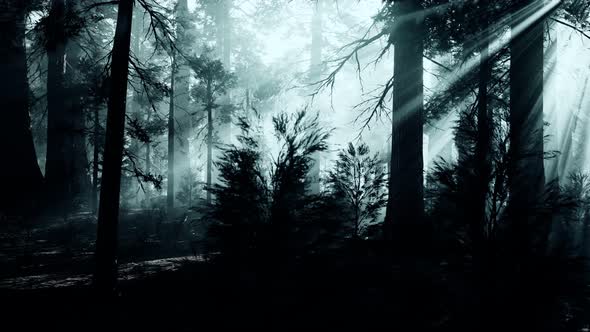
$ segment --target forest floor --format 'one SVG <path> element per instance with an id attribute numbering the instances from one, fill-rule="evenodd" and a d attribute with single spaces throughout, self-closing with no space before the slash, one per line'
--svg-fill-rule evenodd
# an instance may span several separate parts
<path id="1" fill-rule="evenodd" d="M 382 256 L 374 254 L 379 244 L 353 245 L 305 257 L 295 257 L 286 262 L 266 264 L 247 259 L 236 264 L 227 264 L 204 252 L 199 227 L 181 227 L 190 216 L 174 222 L 163 222 L 144 211 L 130 211 L 121 218 L 118 296 L 107 303 L 91 288 L 96 221 L 88 214 L 81 214 L 64 220 L 54 219 L 27 229 L 6 223 L 0 233 L 0 298 L 7 309 L 2 310 L 4 317 L 24 330 L 42 328 L 46 330 L 136 330 L 183 331 L 200 330 L 204 327 L 267 330 L 330 328 L 359 328 L 363 330 L 388 326 L 404 331 L 459 331 L 457 316 L 468 317 L 469 283 L 460 268 L 449 278 L 449 262 L 436 259 L 413 260 L 415 272 L 409 277 L 400 272 L 400 264 L 383 261 Z"/>

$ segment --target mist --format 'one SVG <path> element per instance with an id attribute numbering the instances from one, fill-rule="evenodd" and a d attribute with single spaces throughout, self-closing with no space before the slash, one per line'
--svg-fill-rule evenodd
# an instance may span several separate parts
<path id="1" fill-rule="evenodd" d="M 407 331 L 586 331 L 590 325 L 589 279 L 590 235 L 590 4 L 589 0 L 116 0 L 6 0 L 0 8 L 0 292 L 10 310 L 6 316 L 26 329 L 85 329 L 91 321 L 99 329 L 194 330 L 205 327 L 263 329 L 270 326 L 387 329 Z"/>

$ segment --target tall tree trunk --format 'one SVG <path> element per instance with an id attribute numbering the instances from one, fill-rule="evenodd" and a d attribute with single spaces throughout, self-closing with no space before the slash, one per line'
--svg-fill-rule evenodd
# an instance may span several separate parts
<path id="1" fill-rule="evenodd" d="M 524 246 L 531 244 L 533 232 L 530 227 L 535 218 L 531 214 L 535 211 L 534 207 L 539 203 L 539 199 L 544 190 L 543 125 L 543 20 L 539 20 L 531 24 L 518 35 L 515 27 L 520 23 L 517 19 L 513 28 L 513 34 L 510 46 L 511 50 L 510 85 L 510 150 L 512 161 L 509 177 L 510 204 L 514 220 L 514 237 L 518 247 L 525 250 Z M 534 4 L 534 0 L 524 1 L 523 5 Z M 540 1 L 538 6 L 542 7 L 544 2 Z"/>
<path id="2" fill-rule="evenodd" d="M 151 145 L 149 141 L 145 143 L 145 169 L 146 173 L 150 174 L 151 172 L 152 165 L 151 156 Z M 148 185 L 146 189 L 146 201 L 148 205 L 149 206 L 150 206 L 151 194 L 151 186 Z M 146 122 L 149 124 L 151 120 L 151 108 L 148 107 L 146 111 L 147 111 L 147 113 Z"/>
<path id="3" fill-rule="evenodd" d="M 474 183 L 476 187 L 471 196 L 474 200 L 469 208 L 474 213 L 468 217 L 470 222 L 472 222 L 472 238 L 477 254 L 482 254 L 476 249 L 481 249 L 484 243 L 485 232 L 484 231 L 487 219 L 486 215 L 487 197 L 490 181 L 490 176 L 491 172 L 490 165 L 491 129 L 491 116 L 488 105 L 488 86 L 491 74 L 491 62 L 489 58 L 489 45 L 485 41 L 480 50 L 479 76 L 478 79 L 477 124 L 477 138 L 475 146 L 475 174 Z M 482 29 L 485 33 L 487 26 L 487 22 L 484 22 Z M 488 8 L 487 2 L 484 2 L 483 7 Z M 482 20 L 486 20 L 484 11 Z"/>
<path id="4" fill-rule="evenodd" d="M 385 231 L 386 237 L 395 241 L 397 246 L 405 247 L 416 246 L 417 226 L 422 223 L 424 211 L 423 166 L 423 124 L 424 120 L 423 93 L 423 45 L 424 23 L 422 18 L 418 17 L 422 9 L 418 0 L 406 0 L 397 2 L 399 13 L 397 29 L 390 35 L 395 46 L 394 57 L 394 75 L 392 125 L 392 137 L 391 170 L 389 178 L 388 202 L 386 214 Z"/>
<path id="5" fill-rule="evenodd" d="M 168 168 L 167 191 L 167 212 L 170 219 L 173 214 L 175 192 L 174 191 L 175 183 L 174 179 L 175 151 L 175 96 L 176 57 L 173 55 L 172 59 L 170 99 L 168 122 Z"/>
<path id="6" fill-rule="evenodd" d="M 232 41 L 231 37 L 232 29 L 232 21 L 230 11 L 232 4 L 232 0 L 224 0 L 223 13 L 223 56 L 222 60 L 225 70 L 229 72 L 231 65 Z M 233 115 L 230 110 L 230 112 L 227 117 L 227 122 L 225 125 L 226 136 L 225 134 L 227 144 L 232 144 L 232 130 L 233 122 L 232 124 Z M 222 99 L 224 104 L 229 111 L 232 104 L 232 97 L 229 91 L 224 94 Z"/>
<path id="7" fill-rule="evenodd" d="M 117 257 L 118 227 L 120 196 L 121 170 L 124 145 L 125 117 L 131 32 L 134 0 L 120 0 L 118 7 L 118 15 L 112 54 L 110 82 L 110 91 L 108 105 L 106 136 L 103 163 L 103 174 L 101 184 L 97 232 L 96 251 L 96 261 L 95 284 L 98 289 L 111 293 L 116 285 L 117 275 Z"/>
<path id="8" fill-rule="evenodd" d="M 70 119 L 66 113 L 66 100 L 64 73 L 66 36 L 65 35 L 65 0 L 52 0 L 47 25 L 47 68 L 47 148 L 45 173 L 48 192 L 47 199 L 54 212 L 59 214 L 67 213 L 69 209 L 68 204 L 71 199 L 70 190 L 68 183 L 70 174 L 69 164 L 70 152 L 68 138 L 68 134 L 71 130 Z"/>
<path id="9" fill-rule="evenodd" d="M 99 162 L 100 146 L 101 142 L 100 135 L 99 109 L 99 108 L 95 106 L 93 117 L 94 115 L 93 128 L 93 158 L 92 181 L 91 204 L 93 213 L 98 213 L 98 186 Z"/>
<path id="10" fill-rule="evenodd" d="M 80 64 L 80 54 L 81 48 L 77 45 L 73 44 L 68 46 L 66 53 L 66 65 L 68 68 L 65 74 L 65 78 L 67 86 L 66 112 L 66 116 L 70 118 L 71 129 L 68 133 L 68 138 L 71 149 L 68 161 L 70 164 L 71 174 L 69 178 L 70 192 L 76 206 L 86 205 L 88 202 L 88 196 L 91 187 L 89 173 L 89 162 L 87 153 L 85 109 L 82 104 L 82 99 L 84 92 L 80 83 L 76 78 Z M 68 4 L 73 3 L 73 1 L 69 1 Z"/>
<path id="11" fill-rule="evenodd" d="M 207 204 L 211 204 L 211 193 L 210 189 L 212 184 L 212 161 L 213 157 L 212 153 L 213 145 L 213 116 L 212 112 L 213 104 L 212 98 L 213 100 L 212 92 L 211 79 L 207 83 L 207 128 L 208 126 L 207 135 L 207 158 L 206 181 L 207 189 L 206 200 Z"/>
<path id="12" fill-rule="evenodd" d="M 558 151 L 562 145 L 563 139 L 559 130 L 561 127 L 559 112 L 557 105 L 558 103 L 558 95 L 556 90 L 557 81 L 555 73 L 558 59 L 557 55 L 558 49 L 558 32 L 555 22 L 550 21 L 548 24 L 548 34 L 545 66 L 547 70 L 544 73 L 544 81 L 546 86 L 550 87 L 552 93 L 544 94 L 544 99 L 545 117 L 549 125 L 549 139 L 546 148 L 547 151 Z M 545 176 L 547 181 L 559 181 L 562 174 L 559 167 L 560 156 L 558 155 L 545 161 Z"/>
<path id="13" fill-rule="evenodd" d="M 27 77 L 27 62 L 25 46 L 25 20 L 26 14 L 23 2 L 16 0 L 0 2 L 0 146 L 0 150 L 9 160 L 0 163 L 0 213 L 21 214 L 31 210 L 33 202 L 37 201 L 43 178 L 38 163 L 32 136 L 29 112 L 29 89 Z"/>
<path id="14" fill-rule="evenodd" d="M 175 132 L 175 149 L 174 172 L 176 187 L 175 189 L 177 193 L 183 185 L 183 182 L 190 171 L 190 155 L 189 151 L 190 147 L 188 138 L 190 134 L 191 124 L 192 119 L 188 111 L 190 100 L 190 69 L 182 57 L 176 57 L 175 89 L 174 93 L 175 119 L 176 123 Z M 175 14 L 178 21 L 176 28 L 177 37 L 181 42 L 177 44 L 181 47 L 186 46 L 191 37 L 187 30 L 188 30 L 191 24 L 187 0 L 180 0 L 177 5 Z M 187 49 L 183 51 L 190 52 Z"/>
<path id="15" fill-rule="evenodd" d="M 140 8 L 134 8 L 131 38 L 131 55 L 141 61 L 142 57 L 142 53 L 141 40 L 144 34 L 143 27 L 143 22 L 142 18 L 144 13 Z M 139 92 L 135 89 L 131 89 L 131 93 L 128 99 L 128 106 L 130 117 L 138 121 L 142 119 L 141 108 L 138 101 Z M 138 139 L 132 139 L 129 149 L 132 155 L 139 156 L 142 145 L 142 142 Z M 136 179 L 134 184 L 136 192 L 139 193 L 142 188 L 141 179 Z M 136 200 L 139 200 L 139 195 L 136 195 Z M 141 86 L 141 84 L 137 84 L 137 86 Z"/>
<path id="16" fill-rule="evenodd" d="M 230 11 L 232 4 L 232 0 L 218 0 L 217 4 L 215 21 L 216 29 L 216 46 L 219 60 L 221 61 L 226 71 L 229 71 L 231 64 L 231 33 L 232 25 Z M 232 123 L 232 115 L 225 113 L 229 111 L 231 103 L 231 95 L 227 91 L 219 100 L 220 107 L 214 110 L 214 118 L 221 120 L 219 128 L 220 141 L 221 141 L 230 145 L 232 137 L 231 131 Z M 215 172 L 214 177 L 217 178 L 217 172 Z M 225 114 L 217 114 L 222 112 Z"/>
<path id="17" fill-rule="evenodd" d="M 311 26 L 312 34 L 311 50 L 310 73 L 310 82 L 318 82 L 321 76 L 322 58 L 323 38 L 322 24 L 323 18 L 323 12 L 324 0 L 318 0 L 313 4 L 314 10 L 312 20 L 312 28 Z M 309 176 L 310 180 L 310 190 L 312 194 L 320 194 L 320 175 L 321 155 L 319 151 L 313 154 L 313 161 Z"/>
<path id="18" fill-rule="evenodd" d="M 85 125 L 83 110 L 81 103 L 82 92 L 76 80 L 76 71 L 78 67 L 80 52 L 80 47 L 74 43 L 67 42 L 72 37 L 66 35 L 65 27 L 66 11 L 76 12 L 77 4 L 71 0 L 67 3 L 63 0 L 52 0 L 47 25 L 47 50 L 48 66 L 47 89 L 48 114 L 46 178 L 48 187 L 48 200 L 54 212 L 66 214 L 72 209 L 84 202 L 89 189 L 88 166 L 84 131 Z"/>

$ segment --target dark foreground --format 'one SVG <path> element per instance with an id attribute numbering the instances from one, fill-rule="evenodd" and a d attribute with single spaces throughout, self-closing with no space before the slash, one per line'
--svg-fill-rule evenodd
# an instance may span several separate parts
<path id="1" fill-rule="evenodd" d="M 372 329 L 402 331 L 587 331 L 587 264 L 580 264 L 578 274 L 558 262 L 553 265 L 543 262 L 524 278 L 517 281 L 513 271 L 499 266 L 489 268 L 483 277 L 475 273 L 469 257 L 433 251 L 421 255 L 394 257 L 387 255 L 389 248 L 378 241 L 346 241 L 334 248 L 281 257 L 274 255 L 228 259 L 218 254 L 202 254 L 197 239 L 190 240 L 189 231 L 175 232 L 175 225 L 158 225 L 158 237 L 147 231 L 142 236 L 130 235 L 140 233 L 131 216 L 122 223 L 118 292 L 113 298 L 92 288 L 93 250 L 92 234 L 94 225 L 83 218 L 55 226 L 48 226 L 29 231 L 24 240 L 4 229 L 0 290 L 3 326 L 15 326 L 14 330 L 77 331 L 99 330 L 104 331 L 186 331 L 236 329 L 271 330 L 312 330 L 316 328 L 365 330 Z"/>

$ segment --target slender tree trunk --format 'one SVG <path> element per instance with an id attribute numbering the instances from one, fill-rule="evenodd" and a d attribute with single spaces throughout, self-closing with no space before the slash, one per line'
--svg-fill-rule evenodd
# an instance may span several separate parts
<path id="1" fill-rule="evenodd" d="M 424 27 L 423 19 L 414 17 L 420 15 L 421 7 L 418 0 L 405 0 L 398 3 L 399 14 L 397 30 L 392 33 L 391 38 L 395 45 L 394 64 L 394 76 L 392 124 L 392 137 L 391 170 L 389 178 L 389 195 L 386 215 L 385 234 L 387 238 L 394 239 L 395 245 L 402 248 L 417 247 L 417 227 L 422 223 L 424 211 L 423 166 L 423 124 L 424 120 L 423 109 L 423 41 Z"/>
<path id="2" fill-rule="evenodd" d="M 474 242 L 474 247 L 479 255 L 485 240 L 484 232 L 487 219 L 486 213 L 487 197 L 490 181 L 490 173 L 491 173 L 489 156 L 491 143 L 491 117 L 488 105 L 488 86 L 491 74 L 491 64 L 488 52 L 488 43 L 484 43 L 480 51 L 479 78 L 478 82 L 477 123 L 478 133 L 475 148 L 475 177 L 472 182 L 476 185 L 471 195 L 466 193 L 475 200 L 468 209 L 472 211 L 472 215 L 468 216 L 470 222 L 472 222 L 472 239 Z M 484 23 L 484 32 L 487 27 L 487 23 Z M 486 3 L 483 8 L 488 8 Z"/>
<path id="3" fill-rule="evenodd" d="M 131 55 L 141 61 L 142 57 L 142 47 L 141 40 L 144 34 L 142 17 L 144 13 L 140 8 L 134 8 L 133 15 L 133 19 L 131 37 Z M 130 89 L 131 94 L 129 95 L 128 102 L 128 108 L 131 118 L 138 120 L 142 119 L 141 108 L 138 99 L 139 92 L 134 89 Z M 142 142 L 138 139 L 132 139 L 129 148 L 128 148 L 132 155 L 139 157 L 142 146 Z M 135 188 L 136 193 L 139 193 L 142 189 L 141 179 L 136 179 L 133 184 Z M 136 195 L 136 204 L 139 205 L 139 195 Z M 140 87 L 140 84 L 136 85 Z"/>
<path id="4" fill-rule="evenodd" d="M 93 159 L 92 182 L 92 186 L 91 201 L 92 211 L 96 214 L 98 211 L 98 185 L 99 163 L 100 143 L 101 145 L 100 134 L 99 109 L 97 106 L 94 110 L 93 133 Z"/>
<path id="5" fill-rule="evenodd" d="M 470 235 L 472 243 L 472 253 L 474 269 L 479 286 L 477 290 L 483 300 L 482 305 L 477 312 L 482 314 L 481 319 L 488 319 L 487 314 L 490 310 L 493 297 L 493 293 L 489 291 L 493 285 L 489 283 L 490 277 L 490 266 L 494 263 L 490 261 L 491 243 L 486 235 L 490 221 L 487 215 L 487 200 L 491 177 L 490 155 L 491 143 L 491 116 L 489 107 L 488 88 L 491 75 L 491 62 L 489 58 L 489 44 L 485 41 L 480 50 L 477 105 L 477 135 L 475 144 L 474 171 L 471 176 L 465 176 L 464 194 L 467 204 L 466 209 L 467 213 L 466 220 L 470 225 Z M 483 23 L 481 32 L 485 32 L 488 26 L 487 18 L 485 12 L 489 7 L 489 3 L 485 0 L 481 4 L 484 11 L 481 15 Z"/>
<path id="6" fill-rule="evenodd" d="M 232 23 L 230 13 L 230 9 L 232 5 L 232 0 L 223 0 L 224 4 L 223 5 L 223 56 L 222 61 L 227 71 L 231 64 L 231 39 Z"/>
<path id="7" fill-rule="evenodd" d="M 218 0 L 217 10 L 216 25 L 217 29 L 216 33 L 218 53 L 219 58 L 223 65 L 225 70 L 229 71 L 231 64 L 231 50 L 232 44 L 231 40 L 232 24 L 230 12 L 232 4 L 232 0 Z M 232 135 L 232 114 L 223 114 L 222 118 L 215 115 L 218 119 L 223 119 L 219 129 L 221 140 L 229 144 L 231 143 Z M 226 92 L 220 99 L 220 104 L 228 107 L 219 109 L 227 112 L 231 103 L 231 96 L 229 92 Z"/>
<path id="8" fill-rule="evenodd" d="M 96 247 L 96 259 L 95 286 L 100 290 L 110 293 L 115 289 L 117 278 L 117 260 L 118 226 L 120 199 L 121 170 L 124 144 L 125 118 L 131 31 L 133 12 L 133 0 L 120 0 L 118 7 L 118 16 L 112 53 L 111 82 L 108 106 L 106 137 L 103 162 L 103 173 L 101 185 L 98 219 Z"/>
<path id="9" fill-rule="evenodd" d="M 68 46 L 66 58 L 68 67 L 73 69 L 67 70 L 65 78 L 68 85 L 67 90 L 67 105 L 66 109 L 67 115 L 71 120 L 71 129 L 68 136 L 69 145 L 71 146 L 71 151 L 68 161 L 70 164 L 71 175 L 69 181 L 71 196 L 74 200 L 74 204 L 78 205 L 84 205 L 88 204 L 88 195 L 90 191 L 89 162 L 87 151 L 87 140 L 86 129 L 85 110 L 82 104 L 82 98 L 85 92 L 82 89 L 80 82 L 75 79 L 78 73 L 80 54 L 80 48 L 76 44 Z"/>
<path id="10" fill-rule="evenodd" d="M 311 60 L 310 65 L 310 81 L 315 82 L 319 81 L 321 76 L 322 59 L 323 37 L 322 25 L 323 17 L 323 12 L 324 0 L 318 0 L 313 4 L 314 10 L 312 20 Z M 310 192 L 313 194 L 320 194 L 320 187 L 321 153 L 317 152 L 313 154 L 313 161 L 309 176 L 310 180 Z"/>
<path id="11" fill-rule="evenodd" d="M 168 170 L 167 193 L 167 212 L 170 219 L 173 214 L 175 192 L 174 191 L 175 183 L 174 179 L 175 151 L 175 102 L 175 85 L 176 63 L 175 55 L 173 56 L 172 63 L 171 83 L 169 115 L 168 120 Z"/>
<path id="12" fill-rule="evenodd" d="M 0 151 L 9 159 L 0 163 L 0 212 L 12 214 L 31 213 L 32 203 L 38 199 L 38 194 L 42 185 L 43 177 L 38 164 L 30 126 L 29 106 L 28 95 L 29 89 L 27 77 L 27 62 L 25 46 L 25 21 L 26 13 L 22 2 L 16 0 L 0 2 Z"/>
<path id="13" fill-rule="evenodd" d="M 208 126 L 207 135 L 207 173 L 206 177 L 207 189 L 208 187 L 206 199 L 207 204 L 211 204 L 211 192 L 208 188 L 211 188 L 212 182 L 212 165 L 213 135 L 213 130 L 212 99 L 213 99 L 212 92 L 211 82 L 210 79 L 207 83 L 207 128 Z"/>
<path id="14" fill-rule="evenodd" d="M 524 250 L 523 246 L 531 244 L 533 233 L 529 227 L 534 219 L 531 215 L 535 209 L 544 190 L 543 119 L 543 20 L 538 20 L 516 36 L 514 26 L 511 44 L 510 91 L 510 150 L 512 161 L 509 177 L 510 203 L 515 225 L 514 236 L 518 246 Z M 542 2 L 538 6 L 544 6 Z"/>
<path id="15" fill-rule="evenodd" d="M 549 123 L 549 138 L 546 150 L 553 152 L 559 150 L 562 145 L 563 140 L 562 135 L 559 131 L 561 127 L 560 120 L 560 111 L 557 106 L 559 96 L 556 89 L 557 83 L 555 72 L 558 59 L 557 55 L 558 49 L 558 31 L 556 27 L 556 23 L 552 21 L 548 23 L 548 34 L 545 66 L 547 69 L 544 73 L 544 80 L 552 91 L 548 94 L 544 94 L 544 99 L 545 117 Z M 560 156 L 556 156 L 545 161 L 545 176 L 547 181 L 557 181 L 559 184 L 560 176 L 564 175 L 561 173 L 559 168 Z"/>
<path id="16" fill-rule="evenodd" d="M 152 165 L 151 156 L 151 146 L 150 142 L 146 142 L 145 147 L 145 169 L 146 173 L 150 174 L 151 172 Z M 146 188 L 146 200 L 148 207 L 151 205 L 151 187 L 149 184 Z M 146 122 L 149 124 L 151 120 L 151 108 L 147 107 L 147 113 Z"/>

